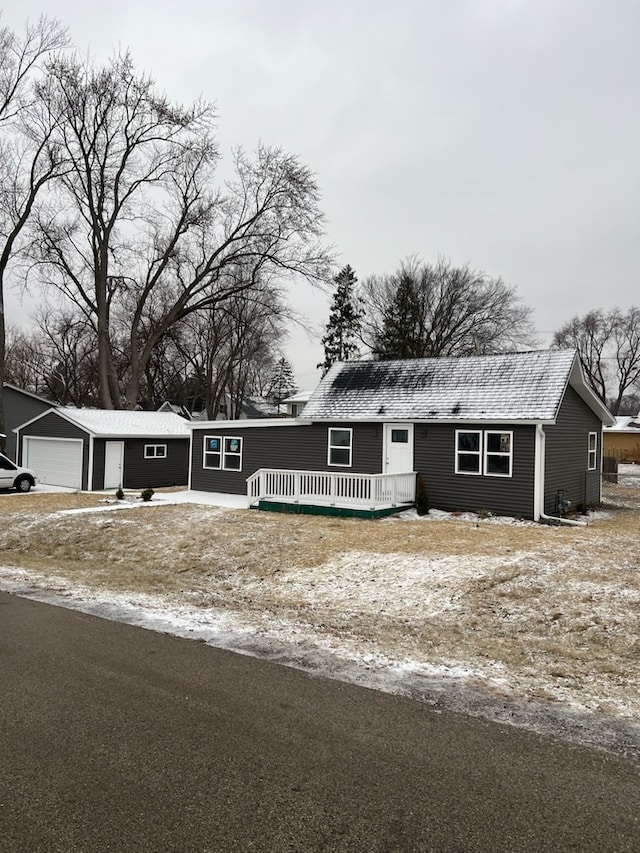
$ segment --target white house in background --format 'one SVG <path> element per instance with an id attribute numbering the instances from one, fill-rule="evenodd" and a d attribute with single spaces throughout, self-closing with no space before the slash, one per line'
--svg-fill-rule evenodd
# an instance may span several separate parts
<path id="1" fill-rule="evenodd" d="M 282 401 L 285 408 L 284 414 L 288 417 L 298 417 L 302 416 L 303 409 L 309 400 L 314 390 L 308 390 L 304 391 L 300 391 Z"/>

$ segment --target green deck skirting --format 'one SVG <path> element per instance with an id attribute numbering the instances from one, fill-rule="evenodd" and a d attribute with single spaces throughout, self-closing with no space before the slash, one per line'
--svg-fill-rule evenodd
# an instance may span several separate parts
<path id="1" fill-rule="evenodd" d="M 384 517 L 404 511 L 413 507 L 413 504 L 402 504 L 395 506 L 373 509 L 363 509 L 323 505 L 313 505 L 282 502 L 267 500 L 260 500 L 258 504 L 258 510 L 284 513 L 318 515 L 352 518 L 375 519 Z"/>

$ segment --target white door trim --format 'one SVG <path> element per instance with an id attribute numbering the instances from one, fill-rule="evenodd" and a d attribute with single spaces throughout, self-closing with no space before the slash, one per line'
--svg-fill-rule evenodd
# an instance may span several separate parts
<path id="1" fill-rule="evenodd" d="M 383 426 L 383 444 L 382 473 L 405 473 L 413 471 L 414 447 L 414 424 L 411 422 L 398 422 L 396 423 L 385 423 Z M 403 449 L 406 451 L 406 465 L 398 465 L 398 459 L 392 452 L 392 435 L 394 430 L 404 430 L 406 429 L 408 433 L 408 441 Z"/>
<path id="2" fill-rule="evenodd" d="M 124 441 L 106 440 L 105 445 L 104 474 L 103 489 L 121 488 L 123 484 L 124 446 Z"/>

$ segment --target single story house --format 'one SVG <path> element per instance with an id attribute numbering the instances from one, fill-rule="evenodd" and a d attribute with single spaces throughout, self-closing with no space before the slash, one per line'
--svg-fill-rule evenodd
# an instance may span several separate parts
<path id="1" fill-rule="evenodd" d="M 620 417 L 615 418 L 615 423 L 610 426 L 606 426 L 603 432 L 603 455 L 607 457 L 614 457 L 620 462 L 640 463 L 640 417 Z"/>
<path id="2" fill-rule="evenodd" d="M 96 490 L 126 488 L 168 487 L 187 484 L 190 433 L 185 419 L 174 413 L 160 412 L 84 409 L 57 406 L 24 423 L 15 430 L 21 464 L 33 469 L 44 484 L 65 486 L 81 490 Z"/>
<path id="3" fill-rule="evenodd" d="M 6 435 L 5 452 L 8 457 L 13 460 L 17 459 L 16 450 L 17 452 L 15 430 L 20 425 L 57 405 L 50 400 L 6 382 L 3 386 L 4 396 L 4 431 Z"/>
<path id="4" fill-rule="evenodd" d="M 334 364 L 311 396 L 300 419 L 191 423 L 190 489 L 248 495 L 249 504 L 294 503 L 300 507 L 365 507 L 371 510 L 408 504 L 414 501 L 416 474 L 423 475 L 431 507 L 452 511 L 485 511 L 538 520 L 546 515 L 562 514 L 570 501 L 573 506 L 599 503 L 601 496 L 602 427 L 615 421 L 585 380 L 575 351 L 534 351 L 477 357 L 347 362 Z"/>

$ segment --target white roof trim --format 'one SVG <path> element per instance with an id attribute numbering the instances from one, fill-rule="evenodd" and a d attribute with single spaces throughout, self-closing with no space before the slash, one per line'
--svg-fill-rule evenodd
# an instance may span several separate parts
<path id="1" fill-rule="evenodd" d="M 200 430 L 204 429 L 209 430 L 232 429 L 238 429 L 268 427 L 278 426 L 291 427 L 311 425 L 314 421 L 298 418 L 262 418 L 258 419 L 246 419 L 202 421 L 192 421 L 187 424 L 187 428 L 191 430 Z"/>

